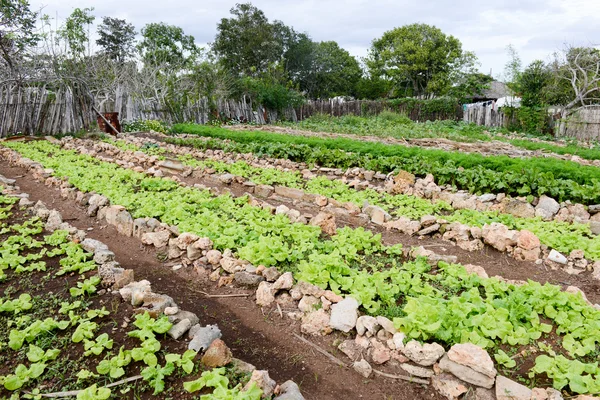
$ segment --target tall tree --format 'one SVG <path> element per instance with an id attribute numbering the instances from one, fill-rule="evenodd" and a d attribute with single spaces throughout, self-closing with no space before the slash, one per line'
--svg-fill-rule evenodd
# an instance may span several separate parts
<path id="1" fill-rule="evenodd" d="M 75 8 L 69 17 L 68 16 L 58 33 L 59 37 L 65 40 L 69 51 L 74 58 L 80 58 L 85 55 L 86 45 L 89 44 L 89 27 L 96 18 L 91 13 L 93 12 L 94 8 Z"/>
<path id="2" fill-rule="evenodd" d="M 543 106 L 546 102 L 545 92 L 551 80 L 551 72 L 542 60 L 535 60 L 526 67 L 525 70 L 518 75 L 517 84 L 522 101 L 522 105 L 528 107 Z"/>
<path id="3" fill-rule="evenodd" d="M 148 23 L 141 31 L 143 39 L 138 45 L 138 49 L 140 53 L 145 66 L 156 67 L 164 67 L 171 71 L 191 66 L 199 54 L 200 50 L 196 45 L 194 37 L 190 35 L 186 35 L 182 28 L 172 25 L 161 23 Z"/>
<path id="4" fill-rule="evenodd" d="M 22 56 L 26 48 L 37 44 L 40 38 L 35 32 L 35 27 L 38 13 L 31 11 L 29 2 L 26 0 L 0 0 L 0 56 L 3 62 L 7 65 L 11 72 L 15 71 L 17 62 Z"/>
<path id="5" fill-rule="evenodd" d="M 513 45 L 509 44 L 506 48 L 507 54 L 509 58 L 505 65 L 502 79 L 513 92 L 520 92 L 519 83 L 519 79 L 521 72 L 522 66 L 522 62 L 520 57 L 517 51 Z"/>
<path id="6" fill-rule="evenodd" d="M 250 3 L 244 3 L 235 5 L 230 11 L 232 18 L 223 18 L 217 26 L 217 34 L 211 48 L 219 58 L 224 67 L 234 75 L 243 76 L 256 76 L 267 71 L 272 64 L 280 61 L 293 35 L 291 30 L 279 21 L 270 22 L 263 12 Z"/>
<path id="7" fill-rule="evenodd" d="M 423 24 L 411 24 L 388 31 L 380 38 L 373 41 L 366 62 L 372 76 L 377 76 L 392 81 L 399 95 L 419 95 L 442 94 L 450 88 L 450 77 L 453 72 L 462 68 L 463 57 L 462 44 L 458 39 L 450 35 L 446 35 L 439 29 L 434 26 Z"/>
<path id="8" fill-rule="evenodd" d="M 125 20 L 111 17 L 103 17 L 103 22 L 98 27 L 98 33 L 99 37 L 96 42 L 102 49 L 102 52 L 111 60 L 119 62 L 123 62 L 133 55 L 135 37 L 136 33 L 133 24 L 129 23 Z"/>
<path id="9" fill-rule="evenodd" d="M 362 71 L 357 60 L 344 49 L 340 48 L 336 42 L 332 41 L 318 43 L 315 47 L 315 52 L 313 68 L 313 80 L 309 92 L 312 98 L 326 98 L 344 95 L 353 95 L 357 84 L 361 77 Z"/>

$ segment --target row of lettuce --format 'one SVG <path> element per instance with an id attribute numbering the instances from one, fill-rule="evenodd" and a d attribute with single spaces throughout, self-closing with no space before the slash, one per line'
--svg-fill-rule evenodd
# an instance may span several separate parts
<path id="1" fill-rule="evenodd" d="M 538 236 L 542 244 L 567 254 L 574 250 L 583 250 L 586 257 L 592 260 L 600 260 L 600 236 L 594 235 L 587 224 L 552 221 L 544 221 L 540 218 L 522 218 L 507 214 L 502 214 L 495 211 L 455 210 L 447 203 L 443 201 L 434 202 L 412 195 L 380 193 L 372 189 L 357 190 L 340 180 L 334 180 L 321 176 L 305 180 L 298 171 L 284 171 L 270 167 L 255 167 L 244 161 L 239 161 L 231 163 L 209 159 L 199 160 L 187 155 L 178 157 L 186 166 L 210 169 L 220 173 L 228 173 L 248 179 L 257 184 L 280 185 L 293 188 L 299 188 L 308 193 L 326 196 L 343 203 L 350 202 L 359 207 L 363 206 L 365 202 L 382 208 L 396 217 L 404 217 L 417 220 L 426 215 L 433 215 L 452 222 L 458 222 L 466 225 L 479 227 L 496 222 L 504 223 L 509 229 L 529 230 Z M 164 149 L 152 146 L 138 146 L 124 141 L 107 139 L 107 142 L 126 150 L 133 151 L 139 150 L 154 155 L 165 155 Z M 181 139 L 183 143 L 195 143 L 195 139 Z"/>
<path id="2" fill-rule="evenodd" d="M 537 196 L 546 195 L 561 201 L 569 200 L 584 204 L 600 204 L 600 169 L 592 166 L 583 166 L 574 162 L 549 158 L 512 158 L 505 156 L 483 156 L 479 154 L 470 154 L 354 140 L 345 138 L 323 138 L 250 131 L 231 130 L 210 126 L 187 124 L 181 124 L 173 126 L 173 132 L 193 134 L 213 139 L 207 141 L 200 140 L 192 145 L 201 148 L 222 149 L 229 152 L 253 153 L 259 156 L 268 156 L 323 166 L 341 168 L 360 167 L 385 173 L 405 170 L 422 177 L 431 172 L 439 185 L 447 184 L 475 193 L 503 193 L 522 196 L 532 195 Z M 171 137 L 167 142 L 177 144 L 190 144 Z"/>
<path id="3" fill-rule="evenodd" d="M 467 273 L 463 266 L 443 264 L 433 268 L 424 260 L 402 261 L 401 246 L 384 246 L 379 236 L 363 229 L 340 228 L 331 238 L 322 238 L 319 228 L 290 222 L 288 218 L 248 204 L 246 199 L 212 195 L 207 191 L 181 186 L 168 179 L 153 178 L 71 151 L 66 151 L 46 142 L 6 143 L 9 147 L 55 171 L 56 176 L 65 178 L 81 191 L 102 193 L 113 203 L 124 205 L 137 217 L 154 217 L 187 231 L 210 237 L 219 249 L 231 248 L 242 258 L 252 262 L 295 272 L 297 278 L 356 298 L 367 313 L 386 315 L 394 319 L 394 324 L 411 338 L 439 341 L 448 345 L 469 341 L 488 349 L 506 369 L 505 374 L 517 373 L 514 360 L 499 348 L 508 344 L 516 350 L 523 346 L 537 346 L 542 353 L 530 370 L 531 377 L 546 373 L 557 389 L 567 388 L 576 393 L 592 393 L 600 390 L 600 370 L 594 356 L 599 350 L 600 310 L 589 305 L 581 296 L 561 291 L 560 287 L 531 281 L 519 286 L 507 283 L 497 278 L 483 278 Z"/>
<path id="4" fill-rule="evenodd" d="M 67 230 L 57 230 L 50 234 L 44 234 L 44 223 L 37 217 L 28 217 L 19 212 L 16 217 L 21 223 L 8 222 L 13 215 L 17 198 L 0 195 L 0 264 L 5 292 L 0 301 L 1 324 L 5 328 L 0 336 L 4 342 L 0 354 L 7 359 L 7 374 L 0 376 L 0 384 L 12 394 L 11 399 L 18 399 L 24 389 L 31 388 L 31 393 L 24 398 L 38 398 L 41 387 L 52 387 L 52 382 L 59 382 L 61 391 L 67 388 L 81 388 L 76 397 L 83 400 L 106 399 L 114 394 L 105 385 L 126 375 L 129 366 L 139 362 L 142 377 L 155 396 L 165 391 L 167 377 L 173 375 L 196 375 L 198 379 L 185 381 L 181 389 L 190 392 L 202 390 L 212 392 L 210 399 L 241 399 L 256 400 L 261 399 L 262 391 L 254 384 L 242 393 L 242 385 L 230 384 L 225 368 L 201 371 L 200 364 L 195 362 L 196 351 L 188 350 L 182 354 L 161 352 L 161 338 L 172 326 L 166 316 L 154 319 L 148 313 L 137 314 L 127 335 L 140 341 L 139 346 L 127 349 L 122 345 L 117 351 L 118 342 L 109 335 L 114 311 L 94 308 L 93 296 L 97 293 L 101 278 L 95 274 L 96 264 L 79 244 L 69 240 Z M 67 274 L 75 274 L 77 281 L 54 293 L 45 291 L 45 284 L 52 280 L 60 279 Z M 37 285 L 28 282 L 42 282 Z"/>

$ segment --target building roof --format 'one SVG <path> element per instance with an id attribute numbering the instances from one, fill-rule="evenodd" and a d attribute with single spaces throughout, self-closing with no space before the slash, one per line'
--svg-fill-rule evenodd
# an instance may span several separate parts
<path id="1" fill-rule="evenodd" d="M 483 91 L 483 93 L 473 96 L 473 100 L 475 101 L 490 100 L 494 100 L 511 95 L 511 91 L 505 83 L 497 81 L 493 81 L 489 83 L 489 88 Z"/>

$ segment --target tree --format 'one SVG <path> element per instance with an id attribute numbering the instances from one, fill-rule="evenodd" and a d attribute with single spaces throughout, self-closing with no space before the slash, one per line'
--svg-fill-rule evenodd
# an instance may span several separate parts
<path id="1" fill-rule="evenodd" d="M 450 96 L 457 99 L 461 103 L 463 103 L 473 99 L 473 97 L 483 95 L 484 91 L 489 88 L 489 84 L 495 79 L 489 75 L 473 71 L 464 74 L 458 79 L 453 87 L 449 91 Z"/>
<path id="2" fill-rule="evenodd" d="M 354 94 L 357 83 L 361 77 L 362 71 L 356 59 L 349 54 L 345 49 L 340 48 L 336 42 L 332 41 L 316 43 L 313 70 L 313 83 L 308 87 L 310 96 L 314 98 L 326 98 L 344 95 L 350 95 Z"/>
<path id="3" fill-rule="evenodd" d="M 542 60 L 535 60 L 527 66 L 527 67 L 523 72 L 518 75 L 517 84 L 522 101 L 522 105 L 526 107 L 538 107 L 546 104 L 546 97 L 545 92 L 551 80 L 551 72 Z"/>
<path id="4" fill-rule="evenodd" d="M 509 59 L 505 65 L 504 69 L 503 78 L 502 78 L 509 88 L 514 92 L 519 92 L 518 82 L 521 72 L 522 64 L 521 59 L 518 53 L 513 45 L 509 44 L 506 49 Z"/>
<path id="5" fill-rule="evenodd" d="M 33 46 L 37 44 L 40 38 L 35 32 L 35 24 L 39 13 L 30 11 L 30 3 L 26 0 L 0 0 L 0 55 L 2 60 L 9 68 L 11 72 L 15 72 L 17 62 L 22 56 L 27 47 Z"/>
<path id="6" fill-rule="evenodd" d="M 578 110 L 592 105 L 596 105 L 600 103 L 600 50 L 592 47 L 566 47 L 563 52 L 555 55 L 555 63 L 556 69 L 554 72 L 559 80 L 566 81 L 570 86 L 570 95 L 568 103 L 564 105 L 563 117 L 567 117 Z"/>
<path id="7" fill-rule="evenodd" d="M 173 71 L 191 66 L 199 54 L 200 50 L 196 45 L 194 37 L 190 35 L 185 35 L 183 29 L 174 25 L 170 25 L 162 23 L 149 23 L 141 31 L 143 39 L 139 44 L 138 48 L 145 66 L 160 67 L 164 67 L 166 70 Z"/>
<path id="8" fill-rule="evenodd" d="M 58 36 L 66 41 L 69 51 L 74 58 L 78 58 L 83 57 L 86 48 L 86 44 L 89 44 L 89 27 L 96 18 L 90 13 L 95 9 L 91 8 L 75 8 L 71 15 L 66 19 L 64 24 L 58 32 Z M 87 31 L 85 28 L 86 24 L 88 27 Z"/>
<path id="9" fill-rule="evenodd" d="M 388 31 L 380 38 L 373 41 L 366 63 L 372 76 L 377 76 L 392 82 L 397 92 L 405 96 L 412 96 L 435 94 L 442 94 L 450 88 L 450 77 L 453 72 L 462 68 L 463 54 L 461 42 L 453 36 L 447 36 L 438 28 L 424 24 L 411 24 Z"/>
<path id="10" fill-rule="evenodd" d="M 111 17 L 103 17 L 103 22 L 98 27 L 98 33 L 99 37 L 96 42 L 102 49 L 102 52 L 111 60 L 121 63 L 133 56 L 135 36 L 136 34 L 134 26 L 125 20 Z"/>
<path id="11" fill-rule="evenodd" d="M 230 11 L 232 18 L 223 18 L 217 26 L 217 34 L 211 48 L 219 58 L 224 67 L 234 75 L 241 76 L 256 76 L 267 71 L 272 64 L 280 61 L 294 35 L 292 30 L 279 21 L 269 22 L 264 13 L 250 3 L 244 3 L 235 5 Z"/>

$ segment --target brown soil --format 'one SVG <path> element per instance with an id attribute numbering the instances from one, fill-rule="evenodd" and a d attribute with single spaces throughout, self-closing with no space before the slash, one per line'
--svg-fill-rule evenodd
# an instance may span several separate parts
<path id="1" fill-rule="evenodd" d="M 95 218 L 88 217 L 73 201 L 63 200 L 57 188 L 48 188 L 32 179 L 25 169 L 2 164 L 0 168 L 0 174 L 17 180 L 17 184 L 23 192 L 29 193 L 32 201 L 42 200 L 48 207 L 57 209 L 68 222 L 79 229 L 93 228 L 87 236 L 105 242 L 116 255 L 116 260 L 125 268 L 134 269 L 137 279 L 149 279 L 155 292 L 169 294 L 181 308 L 196 313 L 202 324 L 218 324 L 222 331 L 224 340 L 231 348 L 234 355 L 263 369 L 268 369 L 272 378 L 281 383 L 289 379 L 298 383 L 306 400 L 334 400 L 342 398 L 353 399 L 441 399 L 440 395 L 431 388 L 386 378 L 364 379 L 350 369 L 336 366 L 309 346 L 294 338 L 292 334 L 299 331 L 299 324 L 281 318 L 277 312 L 263 314 L 250 296 L 246 298 L 207 298 L 198 292 L 217 293 L 215 286 L 199 279 L 184 269 L 174 272 L 158 260 L 154 251 L 150 251 L 136 238 L 130 238 L 119 235 L 114 227 L 100 224 Z M 308 338 L 329 351 L 335 351 L 333 345 L 336 335 L 323 338 Z M 245 292 L 239 289 L 223 287 L 217 290 L 219 294 Z"/>

